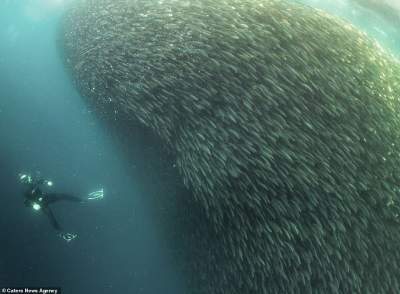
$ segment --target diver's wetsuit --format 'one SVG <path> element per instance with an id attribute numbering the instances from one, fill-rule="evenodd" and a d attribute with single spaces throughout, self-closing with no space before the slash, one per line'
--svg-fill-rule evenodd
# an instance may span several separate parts
<path id="1" fill-rule="evenodd" d="M 63 231 L 61 227 L 54 216 L 51 209 L 48 205 L 60 201 L 66 201 L 77 202 L 81 203 L 86 202 L 82 199 L 68 194 L 58 193 L 43 193 L 40 188 L 41 185 L 45 184 L 46 180 L 40 179 L 29 184 L 28 183 L 29 187 L 24 194 L 25 198 L 24 203 L 27 207 L 34 207 L 35 203 L 39 207 L 38 209 L 42 210 L 44 214 L 48 217 L 52 225 L 57 231 L 61 232 Z"/>

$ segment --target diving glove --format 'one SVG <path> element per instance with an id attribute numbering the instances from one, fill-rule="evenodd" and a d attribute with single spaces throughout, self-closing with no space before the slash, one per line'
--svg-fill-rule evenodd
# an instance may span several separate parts
<path id="1" fill-rule="evenodd" d="M 66 242 L 70 242 L 71 241 L 77 237 L 77 234 L 72 233 L 68 233 L 62 232 L 58 234 L 60 235 L 59 236 L 65 240 Z"/>

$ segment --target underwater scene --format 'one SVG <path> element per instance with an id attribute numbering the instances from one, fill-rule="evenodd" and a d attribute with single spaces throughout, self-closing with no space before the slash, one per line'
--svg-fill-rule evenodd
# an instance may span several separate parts
<path id="1" fill-rule="evenodd" d="M 400 0 L 0 0 L 0 181 L 2 188 L 0 214 L 0 293 L 47 293 L 80 294 L 88 293 L 177 294 L 397 294 L 400 290 Z"/>

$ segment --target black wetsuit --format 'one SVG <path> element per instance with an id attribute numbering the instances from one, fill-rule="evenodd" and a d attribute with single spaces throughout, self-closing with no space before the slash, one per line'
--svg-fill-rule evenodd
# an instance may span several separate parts
<path id="1" fill-rule="evenodd" d="M 39 187 L 47 182 L 41 178 L 40 180 L 34 181 L 28 185 L 29 187 L 24 194 L 25 198 L 24 203 L 27 207 L 32 207 L 36 204 L 40 205 L 40 209 L 49 219 L 52 225 L 57 231 L 62 232 L 63 230 L 57 221 L 52 211 L 48 205 L 60 201 L 66 201 L 77 202 L 81 203 L 85 201 L 78 197 L 73 196 L 68 194 L 58 193 L 43 193 Z"/>

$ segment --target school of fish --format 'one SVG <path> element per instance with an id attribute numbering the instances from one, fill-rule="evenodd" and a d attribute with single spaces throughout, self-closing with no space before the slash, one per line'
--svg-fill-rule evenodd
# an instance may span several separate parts
<path id="1" fill-rule="evenodd" d="M 63 58 L 76 86 L 97 113 L 104 116 L 125 113 L 154 131 L 176 155 L 176 165 L 186 186 L 192 190 L 198 202 L 204 209 L 215 236 L 209 243 L 209 256 L 193 263 L 204 282 L 204 288 L 194 289 L 192 293 L 217 294 L 314 293 L 352 293 L 373 294 L 400 293 L 400 225 L 398 212 L 400 205 L 400 63 L 364 33 L 345 21 L 319 10 L 281 0 L 81 0 L 71 5 L 64 18 L 61 32 Z"/>

